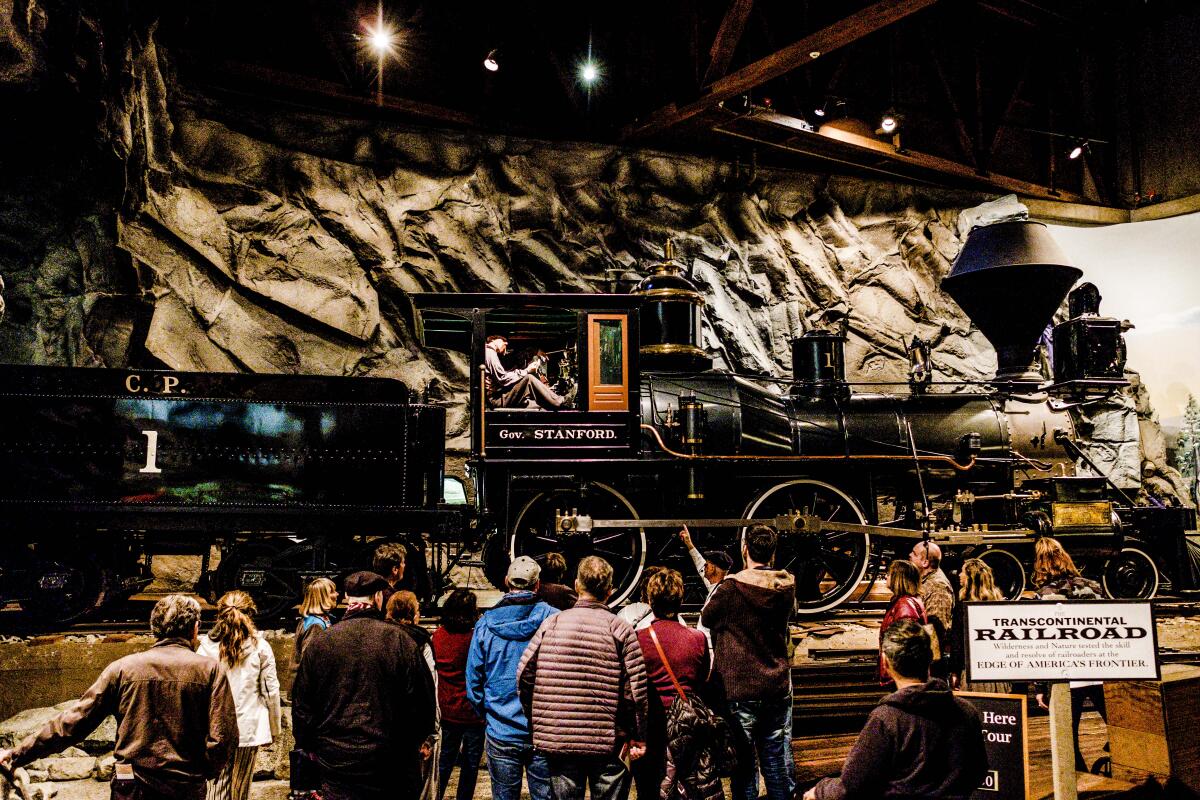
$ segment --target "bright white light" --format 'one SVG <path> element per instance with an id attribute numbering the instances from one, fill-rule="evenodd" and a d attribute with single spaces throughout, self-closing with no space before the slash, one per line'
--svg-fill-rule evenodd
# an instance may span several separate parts
<path id="1" fill-rule="evenodd" d="M 591 61 L 587 61 L 582 66 L 580 70 L 580 76 L 584 83 L 589 84 L 595 83 L 599 76 L 599 70 L 596 64 Z"/>
<path id="2" fill-rule="evenodd" d="M 495 57 L 496 51 L 492 49 L 483 62 L 483 65 L 488 71 L 495 72 L 499 70 L 499 64 Z"/>
<path id="3" fill-rule="evenodd" d="M 379 27 L 369 32 L 368 41 L 377 54 L 382 55 L 391 51 L 393 44 L 393 33 L 385 27 Z"/>
<path id="4" fill-rule="evenodd" d="M 826 115 L 826 111 L 824 107 L 815 107 L 814 110 L 814 114 L 819 117 L 823 117 Z"/>
<path id="5" fill-rule="evenodd" d="M 1076 159 L 1080 157 L 1083 151 L 1083 145 L 1076 145 L 1070 152 L 1068 156 L 1072 160 Z"/>
<path id="6" fill-rule="evenodd" d="M 895 116 L 891 114 L 887 114 L 882 118 L 880 126 L 882 131 L 889 134 L 895 131 L 898 125 L 898 122 Z"/>

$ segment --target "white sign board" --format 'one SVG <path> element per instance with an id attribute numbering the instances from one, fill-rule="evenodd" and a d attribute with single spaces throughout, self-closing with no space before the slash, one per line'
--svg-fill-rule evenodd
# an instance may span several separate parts
<path id="1" fill-rule="evenodd" d="M 1150 601 L 1040 601 L 1022 602 L 968 603 L 966 607 L 966 663 L 969 681 L 1159 680 L 1156 631 Z"/>

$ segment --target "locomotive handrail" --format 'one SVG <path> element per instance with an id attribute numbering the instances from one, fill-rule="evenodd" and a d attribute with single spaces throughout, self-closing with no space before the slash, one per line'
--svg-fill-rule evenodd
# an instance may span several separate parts
<path id="1" fill-rule="evenodd" d="M 688 454 L 674 450 L 668 446 L 655 426 L 643 423 L 639 427 L 651 434 L 662 451 L 674 457 L 687 460 L 712 461 L 760 460 L 767 459 L 774 461 L 849 461 L 880 460 L 912 462 L 917 461 L 936 462 L 946 464 L 963 473 L 973 468 L 978 460 L 974 455 L 965 465 L 958 462 L 951 456 L 939 455 L 877 455 L 873 454 L 845 455 L 771 455 L 767 456 L 738 454 Z"/>

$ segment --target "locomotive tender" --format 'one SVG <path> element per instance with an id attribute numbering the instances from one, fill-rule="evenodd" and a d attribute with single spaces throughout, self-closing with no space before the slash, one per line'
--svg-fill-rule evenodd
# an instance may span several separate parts
<path id="1" fill-rule="evenodd" d="M 402 384 L 390 380 L 0 366 L 0 524 L 8 545 L 0 553 L 0 600 L 16 600 L 49 618 L 68 620 L 146 585 L 153 553 L 201 555 L 206 579 L 213 544 L 222 552 L 212 588 L 249 590 L 267 615 L 284 612 L 311 577 L 339 575 L 369 562 L 370 538 L 430 534 L 433 541 L 484 547 L 487 574 L 499 586 L 510 558 L 561 550 L 572 564 L 594 552 L 614 564 L 617 602 L 632 595 L 646 566 L 667 563 L 693 575 L 674 530 L 687 521 L 700 544 L 736 552 L 739 531 L 753 520 L 771 521 L 783 531 L 778 562 L 795 573 L 801 610 L 827 610 L 864 591 L 889 560 L 925 537 L 942 544 L 948 563 L 972 555 L 988 560 L 1009 595 L 1020 593 L 1036 536 L 1052 534 L 1086 561 L 1113 596 L 1151 597 L 1165 574 L 1175 590 L 1197 588 L 1184 532 L 1196 525 L 1191 509 L 1141 507 L 1101 477 L 1075 474 L 1080 458 L 1069 408 L 1124 386 L 1121 324 L 1098 315 L 1098 296 L 1085 286 L 1072 295 L 1070 319 L 1054 328 L 1055 380 L 1049 387 L 1033 368 L 1039 337 L 1079 276 L 1036 223 L 1004 223 L 973 231 L 945 286 L 997 348 L 999 372 L 987 387 L 931 385 L 927 352 L 915 346 L 908 394 L 862 393 L 846 381 L 840 332 L 811 331 L 793 342 L 793 377 L 785 382 L 716 370 L 698 344 L 703 297 L 670 258 L 626 294 L 413 294 L 422 344 L 465 353 L 470 360 L 471 455 L 467 465 L 475 488 L 474 520 L 443 502 L 445 408 L 419 403 Z M 514 365 L 533 363 L 569 404 L 555 411 L 496 407 L 482 368 L 484 343 L 494 335 L 506 338 Z"/>
<path id="2" fill-rule="evenodd" d="M 363 537 L 460 527 L 459 511 L 442 507 L 446 409 L 417 403 L 402 384 L 390 380 L 11 366 L 0 367 L 0 523 L 6 545 L 0 552 L 0 600 L 16 601 L 46 621 L 69 621 L 144 587 L 151 579 L 148 556 L 167 553 L 199 555 L 206 575 L 213 543 L 223 546 L 216 589 L 243 587 L 257 595 L 261 611 L 270 616 L 292 606 L 305 579 L 339 572 L 369 557 Z"/>

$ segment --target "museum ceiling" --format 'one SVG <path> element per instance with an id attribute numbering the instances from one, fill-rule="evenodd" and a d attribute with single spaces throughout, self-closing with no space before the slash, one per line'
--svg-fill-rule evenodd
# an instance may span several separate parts
<path id="1" fill-rule="evenodd" d="M 392 36 L 383 69 L 384 109 L 428 122 L 542 137 L 620 141 L 819 169 L 840 169 L 937 183 L 986 185 L 1023 194 L 1129 207 L 1163 196 L 1165 189 L 1148 186 L 1133 155 L 1147 132 L 1139 102 L 1144 82 L 1162 79 L 1153 62 L 1184 57 L 1160 38 L 1176 30 L 1182 47 L 1196 27 L 1195 4 L 1145 0 L 891 0 L 828 3 L 791 0 L 616 0 L 598 3 L 389 0 L 383 4 L 384 25 Z M 369 42 L 380 7 L 374 2 L 189 0 L 172 4 L 161 28 L 164 42 L 177 50 L 182 80 L 217 90 L 258 94 L 275 101 L 343 107 L 356 113 L 371 113 L 379 66 Z M 881 118 L 889 111 L 900 116 L 895 135 L 879 134 Z M 834 139 L 805 129 L 824 124 L 843 129 Z M 595 82 L 585 80 L 589 49 Z M 498 70 L 483 67 L 490 55 Z"/>
<path id="2" fill-rule="evenodd" d="M 703 0 L 610 0 L 606 2 L 417 0 L 178 0 L 168 4 L 141 0 L 13 0 L 13 19 L 23 10 L 48 9 L 50 46 L 69 56 L 100 20 L 98 36 L 113 37 L 155 17 L 154 36 L 181 87 L 204 95 L 370 118 L 379 117 L 537 138 L 610 142 L 688 152 L 725 159 L 932 184 L 986 189 L 1126 209 L 1200 193 L 1200 155 L 1194 154 L 1192 122 L 1200 113 L 1200 93 L 1194 91 L 1200 6 L 1184 0 Z M 381 14 L 386 37 L 380 89 L 378 51 L 371 46 Z M 899 119 L 895 133 L 883 133 L 882 120 L 889 111 Z"/>

